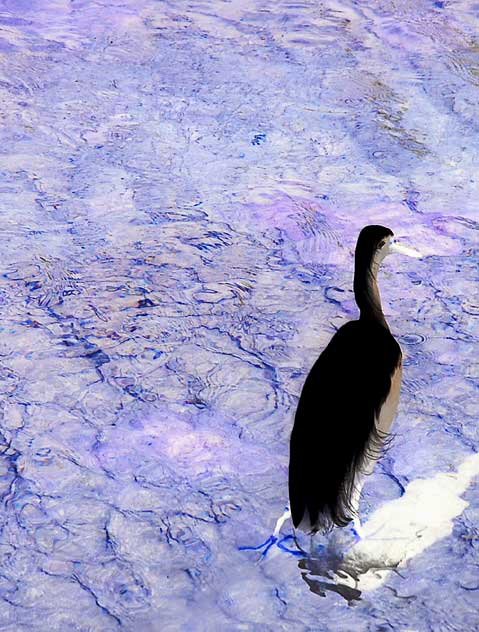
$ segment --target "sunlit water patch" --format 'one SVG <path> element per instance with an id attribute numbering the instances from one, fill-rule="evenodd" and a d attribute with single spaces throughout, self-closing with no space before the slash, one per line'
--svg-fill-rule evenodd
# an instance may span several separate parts
<path id="1" fill-rule="evenodd" d="M 478 284 L 478 11 L 474 2 L 441 2 L 236 0 L 225 2 L 2 1 L 0 5 L 1 226 L 0 347 L 0 628 L 9 632 L 40 630 L 104 631 L 301 630 L 472 630 L 477 628 L 477 556 Z M 422 261 L 388 257 L 379 275 L 384 311 L 404 353 L 403 390 L 392 443 L 366 485 L 360 507 L 367 537 L 358 543 L 347 529 L 333 532 L 315 555 L 293 556 L 275 545 L 261 561 L 260 552 L 239 549 L 266 541 L 287 500 L 288 443 L 295 407 L 306 373 L 335 330 L 357 314 L 352 291 L 353 250 L 358 231 L 367 223 L 387 224 L 404 243 L 423 252 Z M 292 535 L 290 522 L 283 524 L 282 536 Z"/>

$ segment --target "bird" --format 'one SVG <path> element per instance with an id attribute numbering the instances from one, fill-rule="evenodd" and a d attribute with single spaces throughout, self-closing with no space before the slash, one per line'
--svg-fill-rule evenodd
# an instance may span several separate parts
<path id="1" fill-rule="evenodd" d="M 379 225 L 368 225 L 362 229 L 358 237 L 355 251 L 354 292 L 360 318 L 343 324 L 335 333 L 312 367 L 303 386 L 296 411 L 290 442 L 289 481 L 289 506 L 278 524 L 291 514 L 294 527 L 313 535 L 318 532 L 327 533 L 335 527 L 346 527 L 352 520 L 354 532 L 361 538 L 362 532 L 358 511 L 361 492 L 365 477 L 371 473 L 388 440 L 390 428 L 397 411 L 402 373 L 402 355 L 401 348 L 391 332 L 383 312 L 377 281 L 378 270 L 385 256 L 393 251 L 421 258 L 417 251 L 396 242 L 390 229 Z"/>

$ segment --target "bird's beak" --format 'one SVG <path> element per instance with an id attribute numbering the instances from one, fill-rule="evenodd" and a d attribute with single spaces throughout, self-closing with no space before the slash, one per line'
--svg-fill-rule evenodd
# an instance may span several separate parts
<path id="1" fill-rule="evenodd" d="M 389 253 L 397 253 L 401 254 L 415 258 L 421 258 L 424 256 L 420 252 L 414 249 L 399 243 L 397 240 L 391 240 L 389 247 Z"/>

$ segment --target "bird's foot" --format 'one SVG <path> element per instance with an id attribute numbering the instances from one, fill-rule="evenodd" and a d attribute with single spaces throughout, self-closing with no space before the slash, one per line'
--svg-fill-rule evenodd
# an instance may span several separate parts
<path id="1" fill-rule="evenodd" d="M 238 547 L 238 551 L 258 551 L 263 550 L 259 559 L 263 559 L 267 554 L 273 545 L 274 546 L 278 540 L 276 536 L 270 535 L 268 539 L 260 545 L 254 546 L 242 546 Z"/>
<path id="2" fill-rule="evenodd" d="M 291 554 L 297 557 L 304 557 L 304 552 L 298 548 L 294 549 L 290 549 L 289 547 L 285 546 L 285 542 L 292 541 L 298 546 L 296 540 L 295 536 L 293 534 L 289 534 L 281 539 L 277 542 L 277 546 L 283 551 Z"/>
<path id="3" fill-rule="evenodd" d="M 296 556 L 303 556 L 302 552 L 296 549 L 294 550 L 287 547 L 285 543 L 295 539 L 294 535 L 290 534 L 281 538 L 279 534 L 284 522 L 292 516 L 288 506 L 286 507 L 283 513 L 277 521 L 273 532 L 265 542 L 257 546 L 244 546 L 237 548 L 241 551 L 250 550 L 256 551 L 263 550 L 259 559 L 264 559 L 272 547 L 276 546 L 281 550 Z"/>
<path id="4" fill-rule="evenodd" d="M 258 551 L 262 550 L 260 560 L 265 558 L 272 547 L 274 546 L 278 547 L 282 551 L 297 556 L 303 556 L 303 553 L 297 549 L 292 549 L 285 545 L 288 542 L 295 541 L 294 535 L 290 534 L 280 538 L 274 535 L 270 535 L 266 541 L 257 546 L 244 546 L 238 547 L 238 550 L 243 551 Z"/>
<path id="5" fill-rule="evenodd" d="M 360 521 L 359 517 L 355 517 L 353 520 L 352 529 L 353 532 L 357 537 L 360 540 L 364 538 L 364 531 Z"/>

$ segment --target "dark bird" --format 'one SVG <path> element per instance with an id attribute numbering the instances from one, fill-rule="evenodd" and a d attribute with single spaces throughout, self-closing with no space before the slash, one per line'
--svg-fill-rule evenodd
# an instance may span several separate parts
<path id="1" fill-rule="evenodd" d="M 335 526 L 345 527 L 352 519 L 359 536 L 360 528 L 358 513 L 359 499 L 365 475 L 371 473 L 384 445 L 397 409 L 401 379 L 401 349 L 390 331 L 383 313 L 377 282 L 378 269 L 385 256 L 393 251 L 416 256 L 420 254 L 393 241 L 391 229 L 376 225 L 364 227 L 358 238 L 355 252 L 354 295 L 360 312 L 359 319 L 345 324 L 334 335 L 313 366 L 304 384 L 299 401 L 290 443 L 289 486 L 290 510 L 294 526 L 309 533 L 326 532 Z"/>

